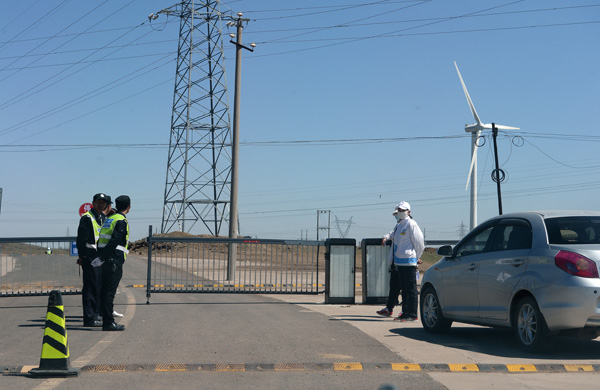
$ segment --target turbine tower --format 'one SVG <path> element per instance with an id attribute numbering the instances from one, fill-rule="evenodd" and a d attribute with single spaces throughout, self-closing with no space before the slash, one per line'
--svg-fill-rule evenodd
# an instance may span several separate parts
<path id="1" fill-rule="evenodd" d="M 476 123 L 471 125 L 465 124 L 465 131 L 472 134 L 471 141 L 471 162 L 468 175 L 466 189 L 469 187 L 469 181 L 471 185 L 470 200 L 470 231 L 477 225 L 477 150 L 478 146 L 477 143 L 478 139 L 481 135 L 481 131 L 485 129 L 492 129 L 494 125 L 490 123 L 486 124 L 482 123 L 471 99 L 456 62 L 454 62 L 461 84 L 471 111 Z M 520 128 L 494 124 L 496 129 L 509 130 L 517 130 Z"/>
<path id="2" fill-rule="evenodd" d="M 218 236 L 224 221 L 228 220 L 231 185 L 231 172 L 232 168 L 230 124 L 224 62 L 224 52 L 221 27 L 224 16 L 219 10 L 220 0 L 184 0 L 179 3 L 150 16 L 151 21 L 160 14 L 173 15 L 180 18 L 180 28 L 166 178 L 161 233 L 167 233 L 175 229 L 184 232 L 189 232 L 200 220 L 212 235 Z"/>

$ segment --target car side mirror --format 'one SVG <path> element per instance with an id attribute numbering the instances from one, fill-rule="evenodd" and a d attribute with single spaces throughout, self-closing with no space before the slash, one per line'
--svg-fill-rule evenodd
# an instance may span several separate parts
<path id="1" fill-rule="evenodd" d="M 452 257 L 452 246 L 448 245 L 445 245 L 438 248 L 437 253 L 438 255 L 448 257 Z"/>

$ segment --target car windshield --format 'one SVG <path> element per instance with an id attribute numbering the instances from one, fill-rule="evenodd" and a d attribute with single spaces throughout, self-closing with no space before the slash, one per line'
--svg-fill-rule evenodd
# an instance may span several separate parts
<path id="1" fill-rule="evenodd" d="M 546 227 L 548 234 L 550 244 L 600 244 L 600 216 L 574 216 L 572 217 L 567 217 L 549 218 L 545 220 Z"/>

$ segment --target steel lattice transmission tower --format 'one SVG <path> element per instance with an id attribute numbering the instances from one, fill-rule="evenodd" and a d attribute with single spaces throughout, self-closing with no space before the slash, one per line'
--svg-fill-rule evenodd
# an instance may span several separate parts
<path id="1" fill-rule="evenodd" d="M 200 220 L 212 235 L 219 235 L 223 224 L 228 222 L 232 167 L 230 123 L 224 61 L 225 61 L 221 27 L 224 16 L 219 10 L 220 0 L 206 1 L 185 0 L 158 13 L 180 17 L 180 29 L 168 158 L 161 232 L 170 232 L 176 226 L 179 231 L 189 232 Z M 149 17 L 156 18 L 156 14 Z"/>
<path id="2" fill-rule="evenodd" d="M 351 216 L 349 220 L 339 220 L 336 215 L 335 218 L 335 224 L 337 229 L 340 236 L 340 238 L 347 238 L 347 236 L 351 227 L 354 222 L 352 220 L 353 216 L 352 218 Z M 345 226 L 345 230 L 343 230 L 342 226 Z"/>

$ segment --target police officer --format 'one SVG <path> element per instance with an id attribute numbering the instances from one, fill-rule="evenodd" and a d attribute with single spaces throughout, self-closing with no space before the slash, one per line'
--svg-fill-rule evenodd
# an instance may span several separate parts
<path id="1" fill-rule="evenodd" d="M 102 277 L 101 310 L 103 318 L 102 329 L 105 331 L 121 331 L 125 329 L 124 325 L 117 324 L 114 320 L 114 299 L 117 288 L 122 277 L 123 267 L 128 251 L 129 227 L 126 217 L 131 208 L 131 202 L 129 196 L 125 195 L 121 195 L 115 199 L 116 212 L 107 218 L 102 226 L 98 243 L 100 258 L 103 262 L 102 267 Z"/>
<path id="2" fill-rule="evenodd" d="M 110 207 L 111 201 L 110 196 L 103 193 L 98 193 L 93 196 L 92 209 L 82 215 L 78 228 L 76 244 L 79 255 L 78 263 L 81 265 L 83 273 L 82 303 L 83 311 L 83 327 L 98 327 L 102 325 L 99 319 L 100 311 L 101 270 L 99 266 L 94 267 L 91 263 L 98 258 L 98 250 L 97 245 L 100 230 L 105 218 L 104 212 Z"/>

